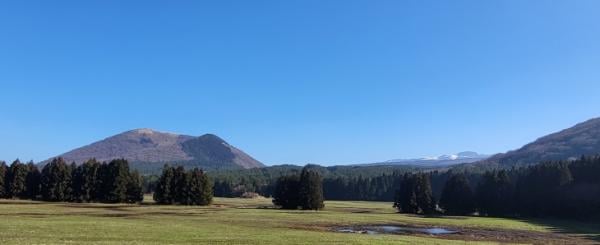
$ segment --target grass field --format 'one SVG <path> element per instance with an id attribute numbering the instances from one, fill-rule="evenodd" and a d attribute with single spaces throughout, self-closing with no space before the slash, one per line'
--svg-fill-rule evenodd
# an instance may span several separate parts
<path id="1" fill-rule="evenodd" d="M 213 205 L 205 207 L 181 206 L 158 206 L 148 201 L 141 205 L 52 203 L 11 200 L 0 200 L 0 244 L 79 244 L 83 243 L 102 244 L 405 244 L 470 244 L 508 242 L 515 243 L 574 243 L 591 243 L 598 242 L 600 226 L 584 223 L 502 219 L 498 218 L 464 217 L 422 217 L 394 213 L 391 203 L 373 202 L 328 201 L 324 211 L 289 211 L 273 209 L 269 199 L 250 199 L 216 198 Z M 333 232 L 335 226 L 352 226 L 369 224 L 388 224 L 430 227 L 445 227 L 460 230 L 460 234 L 445 236 L 419 235 L 374 235 Z M 145 200 L 152 200 L 147 195 Z"/>

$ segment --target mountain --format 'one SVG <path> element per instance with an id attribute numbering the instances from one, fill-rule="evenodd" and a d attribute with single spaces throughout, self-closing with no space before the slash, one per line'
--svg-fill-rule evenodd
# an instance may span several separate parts
<path id="1" fill-rule="evenodd" d="M 594 118 L 559 132 L 548 135 L 538 139 L 533 142 L 526 145 L 519 149 L 505 153 L 495 155 L 480 163 L 487 163 L 498 164 L 506 166 L 525 165 L 538 163 L 542 161 L 555 160 L 567 160 L 577 158 L 583 155 L 593 155 L 600 154 L 600 118 Z"/>
<path id="2" fill-rule="evenodd" d="M 490 155 L 485 155 L 470 151 L 466 151 L 455 154 L 443 155 L 436 157 L 429 157 L 410 159 L 397 159 L 389 160 L 384 162 L 369 164 L 367 165 L 407 165 L 427 167 L 448 166 L 465 163 L 470 163 L 479 161 L 487 158 Z"/>
<path id="3" fill-rule="evenodd" d="M 143 168 L 152 167 L 161 167 L 165 163 L 181 164 L 187 166 L 207 168 L 254 168 L 263 167 L 264 165 L 247 154 L 226 142 L 214 134 L 206 134 L 198 137 L 161 132 L 150 129 L 136 129 L 109 137 L 105 139 L 62 154 L 56 157 L 62 157 L 67 161 L 79 164 L 91 158 L 95 158 L 99 161 L 108 161 L 118 158 L 124 158 L 134 165 Z M 50 159 L 41 163 L 47 163 Z"/>

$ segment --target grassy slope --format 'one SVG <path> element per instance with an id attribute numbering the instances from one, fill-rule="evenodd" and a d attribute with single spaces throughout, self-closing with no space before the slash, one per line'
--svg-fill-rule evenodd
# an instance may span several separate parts
<path id="1" fill-rule="evenodd" d="M 395 214 L 389 203 L 371 202 L 342 202 L 332 201 L 326 203 L 326 210 L 318 212 L 310 211 L 289 211 L 270 209 L 270 199 L 238 199 L 216 198 L 214 205 L 206 207 L 136 205 L 86 204 L 50 203 L 1 200 L 0 205 L 0 244 L 56 244 L 73 243 L 122 244 L 126 243 L 135 244 L 145 243 L 162 244 L 184 243 L 235 244 L 394 244 L 402 243 L 411 244 L 465 244 L 465 242 L 413 236 L 345 234 L 325 231 L 323 227 L 337 225 L 386 223 L 498 228 L 548 232 L 550 227 L 515 220 L 473 217 L 469 218 L 424 218 L 407 215 Z"/>

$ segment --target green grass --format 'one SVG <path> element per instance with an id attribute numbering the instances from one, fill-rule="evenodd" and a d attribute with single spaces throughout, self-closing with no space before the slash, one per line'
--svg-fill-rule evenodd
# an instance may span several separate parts
<path id="1" fill-rule="evenodd" d="M 0 244 L 79 244 L 83 243 L 104 244 L 352 244 L 471 244 L 471 242 L 448 240 L 425 236 L 348 234 L 329 231 L 330 227 L 340 225 L 377 224 L 401 224 L 494 229 L 504 229 L 553 233 L 556 227 L 524 221 L 496 218 L 469 217 L 429 218 L 395 213 L 390 203 L 372 202 L 328 201 L 324 211 L 291 211 L 272 209 L 270 199 L 250 199 L 216 198 L 213 205 L 205 207 L 183 206 L 161 206 L 148 203 L 141 205 L 89 204 L 56 203 L 4 200 L 0 200 Z M 147 195 L 146 200 L 152 199 Z"/>

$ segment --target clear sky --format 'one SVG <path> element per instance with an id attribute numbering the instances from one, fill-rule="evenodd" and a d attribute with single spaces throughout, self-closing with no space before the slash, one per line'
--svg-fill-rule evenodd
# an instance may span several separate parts
<path id="1" fill-rule="evenodd" d="M 145 128 L 195 135 L 214 133 L 267 164 L 293 164 L 316 163 L 327 165 L 370 162 L 398 158 L 429 156 L 468 150 L 494 154 L 516 148 L 539 137 L 600 115 L 600 1 L 591 0 L 563 1 L 508 0 L 488 1 L 341 1 L 4 1 L 0 2 L 0 159 L 41 160 L 130 129 Z"/>

